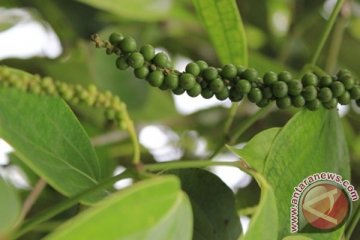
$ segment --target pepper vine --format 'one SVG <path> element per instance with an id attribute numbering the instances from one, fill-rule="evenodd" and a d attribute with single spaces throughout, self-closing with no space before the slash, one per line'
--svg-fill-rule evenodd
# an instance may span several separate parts
<path id="1" fill-rule="evenodd" d="M 185 93 L 192 97 L 201 96 L 206 99 L 214 96 L 219 100 L 229 99 L 233 102 L 237 102 L 247 97 L 249 101 L 262 108 L 275 101 L 278 108 L 285 109 L 292 106 L 298 108 L 305 107 L 310 110 L 317 110 L 322 106 L 328 109 L 334 109 L 338 104 L 347 105 L 354 99 L 360 107 L 360 81 L 354 78 L 348 70 L 342 69 L 334 76 L 330 76 L 322 71 L 306 72 L 299 78 L 295 78 L 287 71 L 277 73 L 269 71 L 262 76 L 253 68 L 248 68 L 227 64 L 219 68 L 210 66 L 203 60 L 189 63 L 183 73 L 172 68 L 170 58 L 163 52 L 155 53 L 154 47 L 148 44 L 143 46 L 138 50 L 136 41 L 131 37 L 118 33 L 112 33 L 107 41 L 103 40 L 96 34 L 91 37 L 96 47 L 106 49 L 107 54 L 117 54 L 116 67 L 122 71 L 132 67 L 135 77 L 146 80 L 152 86 L 164 90 L 169 90 L 178 95 Z"/>

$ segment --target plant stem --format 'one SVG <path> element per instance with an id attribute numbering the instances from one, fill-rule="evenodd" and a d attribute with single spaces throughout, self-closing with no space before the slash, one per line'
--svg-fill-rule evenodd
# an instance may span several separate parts
<path id="1" fill-rule="evenodd" d="M 352 234 L 360 219 L 360 204 L 358 204 L 358 206 L 351 220 L 346 228 L 345 233 L 345 235 L 346 239 L 350 240 Z"/>
<path id="2" fill-rule="evenodd" d="M 343 35 L 347 21 L 347 17 L 340 17 L 339 20 L 335 26 L 334 31 L 332 35 L 332 38 L 330 46 L 326 64 L 325 71 L 329 73 L 333 73 L 335 69 L 342 42 L 343 38 Z"/>
<path id="3" fill-rule="evenodd" d="M 224 125 L 224 129 L 225 137 L 229 132 L 229 131 L 234 119 L 238 108 L 238 104 L 236 103 L 232 103 L 231 107 L 229 111 L 228 117 Z"/>
<path id="4" fill-rule="evenodd" d="M 240 167 L 240 161 L 223 162 L 219 161 L 201 160 L 193 161 L 175 161 L 159 163 L 152 164 L 148 164 L 143 166 L 143 170 L 153 171 L 157 171 L 173 169 L 190 168 L 202 168 L 212 166 L 227 166 Z"/>
<path id="5" fill-rule="evenodd" d="M 20 219 L 23 220 L 26 216 L 29 211 L 40 195 L 43 190 L 46 186 L 46 181 L 42 178 L 40 178 L 36 184 L 31 192 L 26 199 L 23 205 L 23 207 L 20 215 Z"/>
<path id="6" fill-rule="evenodd" d="M 238 126 L 233 132 L 234 132 L 230 138 L 228 142 L 228 144 L 232 145 L 236 143 L 237 139 L 248 129 L 258 120 L 262 118 L 269 113 L 270 109 L 272 108 L 273 104 L 269 104 L 269 105 L 263 108 L 261 108 L 254 114 L 249 118 L 241 125 Z"/>
<path id="7" fill-rule="evenodd" d="M 338 0 L 332 12 L 323 32 L 319 43 L 311 60 L 310 64 L 312 65 L 316 65 L 316 63 L 320 55 L 320 53 L 324 46 L 329 36 L 331 30 L 334 24 L 338 14 L 339 13 L 341 9 L 343 4 L 344 4 L 345 0 Z"/>
<path id="8" fill-rule="evenodd" d="M 129 116 L 127 110 L 126 113 L 124 117 L 131 140 L 133 144 L 134 150 L 133 158 L 132 162 L 135 166 L 140 164 L 140 145 L 138 140 L 136 131 L 133 123 L 130 117 Z"/>
<path id="9" fill-rule="evenodd" d="M 231 145 L 235 144 L 238 138 L 247 130 L 258 120 L 265 116 L 270 110 L 272 108 L 272 104 L 270 104 L 264 108 L 260 108 L 256 113 L 252 115 L 243 123 L 235 128 L 233 132 L 232 130 L 232 135 L 227 138 L 227 139 L 222 141 L 215 149 L 215 150 L 210 156 L 208 159 L 211 159 L 215 157 L 225 146 L 225 144 L 229 144 Z"/>
<path id="10" fill-rule="evenodd" d="M 71 207 L 75 205 L 82 199 L 92 194 L 97 191 L 110 186 L 119 180 L 124 178 L 131 177 L 135 174 L 131 170 L 126 170 L 122 173 L 107 179 L 101 182 L 97 185 L 90 189 L 84 191 L 46 210 L 42 212 L 33 218 L 25 222 L 20 230 L 15 234 L 14 239 L 16 239 L 28 232 L 32 230 L 35 226 L 45 221 L 50 219 L 58 214 Z"/>

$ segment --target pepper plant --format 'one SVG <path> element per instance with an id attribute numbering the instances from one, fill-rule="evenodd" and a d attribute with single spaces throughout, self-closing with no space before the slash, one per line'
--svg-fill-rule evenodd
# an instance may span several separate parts
<path id="1" fill-rule="evenodd" d="M 30 188 L 15 187 L 8 178 L 0 177 L 0 239 L 77 239 L 154 239 L 158 240 L 215 239 L 269 240 L 284 239 L 358 239 L 360 211 L 357 202 L 351 203 L 346 221 L 335 229 L 291 233 L 291 199 L 295 188 L 304 178 L 320 172 L 335 173 L 348 180 L 356 187 L 359 182 L 360 137 L 359 132 L 360 87 L 358 59 L 360 43 L 359 17 L 354 9 L 360 6 L 360 2 L 347 0 L 327 1 L 236 1 L 232 0 L 130 1 L 89 0 L 67 1 L 12 1 L 4 1 L 4 8 L 25 7 L 47 26 L 51 26 L 59 36 L 63 49 L 63 55 L 54 60 L 38 57 L 27 59 L 3 59 L 0 68 L 0 136 L 15 149 L 9 156 L 9 162 L 2 166 L 4 173 L 12 166 L 23 174 Z M 176 157 L 166 156 L 169 161 L 162 161 L 138 139 L 144 126 L 154 124 L 176 136 L 171 149 L 181 154 Z M 213 107 L 183 117 L 175 110 L 173 98 L 178 95 L 193 97 L 190 101 L 215 99 L 231 103 L 231 108 Z M 220 166 L 241 170 L 253 178 L 248 186 L 231 189 L 212 169 Z M 180 54 L 191 58 L 181 70 L 170 57 Z M 129 178 L 133 182 L 125 188 L 115 185 Z M 196 149 L 205 138 L 206 150 L 199 153 Z M 339 117 L 340 110 L 345 108 L 349 111 L 345 117 Z M 14 23 L 10 22 L 1 27 L 6 31 Z M 235 161 L 223 160 L 230 155 Z M 240 222 L 245 217 L 249 223 Z"/>

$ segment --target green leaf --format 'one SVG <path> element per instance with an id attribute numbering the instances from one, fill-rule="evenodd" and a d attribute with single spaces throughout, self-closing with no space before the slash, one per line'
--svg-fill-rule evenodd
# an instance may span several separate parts
<path id="1" fill-rule="evenodd" d="M 284 71 L 285 70 L 290 72 L 294 72 L 293 69 L 288 68 L 290 67 L 285 67 L 284 64 L 283 64 L 279 62 L 275 59 L 268 57 L 258 52 L 252 51 L 249 56 L 249 65 L 256 69 L 260 75 L 262 75 L 269 71 L 278 72 Z"/>
<path id="2" fill-rule="evenodd" d="M 173 0 L 122 0 L 77 0 L 83 3 L 102 10 L 107 11 L 111 13 L 125 18 L 143 21 L 154 21 L 163 20 L 172 17 L 185 19 L 192 16 L 180 7 L 182 6 L 178 4 Z"/>
<path id="3" fill-rule="evenodd" d="M 283 240 L 312 240 L 312 238 L 309 238 L 302 235 L 291 235 L 293 236 L 288 236 L 282 239 Z"/>
<path id="4" fill-rule="evenodd" d="M 253 137 L 243 148 L 239 149 L 231 146 L 227 146 L 230 150 L 247 162 L 250 166 L 259 172 L 262 173 L 264 169 L 265 161 L 267 155 L 275 138 L 278 134 L 281 128 L 271 128 L 261 132 Z"/>
<path id="5" fill-rule="evenodd" d="M 264 175 L 274 189 L 279 211 L 279 226 L 281 226 L 279 233 L 280 238 L 290 234 L 290 217 L 291 197 L 295 187 L 306 177 L 315 173 L 322 172 L 333 172 L 341 175 L 345 179 L 350 179 L 349 162 L 349 155 L 340 119 L 336 110 L 329 110 L 321 109 L 314 112 L 306 110 L 301 111 L 294 116 L 278 134 L 273 143 L 265 163 Z M 332 232 L 317 234 L 303 234 L 306 236 L 319 240 L 339 239 L 343 232 L 344 226 Z"/>
<path id="6" fill-rule="evenodd" d="M 235 0 L 193 0 L 196 10 L 202 21 L 212 41 L 213 45 L 220 60 L 223 64 L 232 63 L 247 66 L 248 62 L 246 37 L 244 27 Z"/>
<path id="7" fill-rule="evenodd" d="M 154 88 L 150 88 L 147 86 L 142 86 L 142 88 L 148 89 L 148 95 L 147 100 L 143 106 L 134 107 L 129 109 L 133 119 L 137 119 L 141 121 L 158 121 L 162 119 L 180 117 L 179 113 L 176 111 L 173 99 L 168 92 L 160 91 Z M 144 82 L 140 84 L 146 84 Z"/>
<path id="8" fill-rule="evenodd" d="M 180 189 L 179 181 L 174 177 L 159 177 L 147 180 L 134 185 L 128 189 L 114 194 L 99 203 L 94 207 L 82 213 L 64 224 L 52 234 L 45 238 L 47 240 L 68 240 L 95 239 L 118 240 L 134 240 L 138 239 L 147 240 L 160 240 L 177 239 L 190 240 L 192 235 L 192 216 L 190 203 L 187 197 Z"/>
<path id="9" fill-rule="evenodd" d="M 102 177 L 99 161 L 84 130 L 69 107 L 59 98 L 53 97 L 33 95 L 10 89 L 0 89 L 0 134 L 8 143 L 14 147 L 18 156 L 22 160 L 35 172 L 46 180 L 50 185 L 63 194 L 67 196 L 71 196 L 95 186 Z M 104 196 L 105 192 L 99 192 L 83 200 L 87 203 L 93 203 L 100 198 Z"/>
<path id="10" fill-rule="evenodd" d="M 193 239 L 198 240 L 224 240 L 237 239 L 241 232 L 241 227 L 239 217 L 236 212 L 234 195 L 230 189 L 223 183 L 219 177 L 205 170 L 199 169 L 179 169 L 166 172 L 169 173 L 174 174 L 180 178 L 182 189 L 186 192 L 190 199 L 193 210 L 194 218 L 194 234 Z"/>
<path id="11" fill-rule="evenodd" d="M 261 195 L 260 202 L 257 208 L 256 212 L 252 217 L 249 227 L 245 235 L 239 239 L 243 240 L 251 240 L 255 239 L 268 240 L 273 240 L 277 239 L 278 231 L 278 218 L 276 202 L 274 191 L 272 188 L 261 174 L 253 172 L 253 176 L 258 182 L 260 186 L 261 190 Z M 270 225 L 266 223 L 271 223 L 271 227 Z"/>
<path id="12" fill-rule="evenodd" d="M 0 239 L 7 239 L 6 235 L 7 236 L 13 228 L 14 226 L 17 222 L 19 218 L 21 210 L 21 205 L 18 197 L 16 193 L 12 187 L 1 177 L 0 178 L 0 233 Z"/>

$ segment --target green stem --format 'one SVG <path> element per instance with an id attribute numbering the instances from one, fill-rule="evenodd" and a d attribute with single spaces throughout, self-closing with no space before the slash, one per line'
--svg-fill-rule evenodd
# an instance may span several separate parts
<path id="1" fill-rule="evenodd" d="M 231 107 L 229 111 L 228 117 L 224 125 L 224 131 L 225 135 L 227 135 L 229 131 L 234 119 L 238 108 L 238 104 L 236 103 L 232 103 Z"/>
<path id="2" fill-rule="evenodd" d="M 258 120 L 267 115 L 271 108 L 272 108 L 272 104 L 269 104 L 269 105 L 263 108 L 259 109 L 256 113 L 252 115 L 243 123 L 233 130 L 231 136 L 230 136 L 225 140 L 224 140 L 216 147 L 214 152 L 212 153 L 208 159 L 212 159 L 213 158 L 220 152 L 224 149 L 226 143 L 231 145 L 235 144 L 239 137 L 247 130 Z"/>
<path id="3" fill-rule="evenodd" d="M 35 228 L 39 224 L 45 221 L 50 219 L 58 214 L 71 207 L 75 205 L 82 199 L 100 190 L 108 187 L 112 185 L 119 180 L 125 178 L 131 177 L 135 174 L 131 171 L 127 170 L 120 174 L 107 179 L 101 182 L 93 188 L 86 190 L 76 195 L 71 198 L 64 201 L 42 212 L 33 218 L 25 222 L 20 230 L 15 233 L 14 239 L 16 239 Z"/>
<path id="4" fill-rule="evenodd" d="M 127 110 L 124 121 L 125 120 L 127 127 L 133 146 L 134 150 L 133 148 L 134 153 L 133 154 L 133 158 L 132 163 L 135 165 L 139 165 L 140 163 L 140 145 L 138 140 L 136 131 L 133 123 L 131 119 L 128 115 Z"/>
<path id="5" fill-rule="evenodd" d="M 322 34 L 320 41 L 311 60 L 310 64 L 312 65 L 316 65 L 316 63 L 325 44 L 327 39 L 328 39 L 330 32 L 341 9 L 343 4 L 344 4 L 345 0 L 338 0 L 334 8 Z"/>
<path id="6" fill-rule="evenodd" d="M 351 220 L 346 228 L 345 233 L 345 235 L 346 239 L 350 240 L 352 234 L 360 219 L 360 204 L 358 204 L 358 206 Z"/>
<path id="7" fill-rule="evenodd" d="M 334 33 L 333 31 L 331 43 L 330 45 L 329 52 L 326 64 L 325 71 L 329 73 L 333 73 L 335 69 L 342 42 L 343 38 L 343 35 L 347 21 L 348 20 L 344 17 L 340 17 L 339 20 L 335 26 Z"/>
<path id="8" fill-rule="evenodd" d="M 194 161 L 175 161 L 158 163 L 152 164 L 148 164 L 143 166 L 143 170 L 154 171 L 159 171 L 172 169 L 191 168 L 203 168 L 211 166 L 227 166 L 240 167 L 240 161 L 224 162 L 217 161 L 203 160 L 196 160 Z"/>
<path id="9" fill-rule="evenodd" d="M 273 104 L 269 104 L 269 105 L 263 108 L 261 108 L 254 114 L 249 118 L 242 124 L 237 127 L 233 132 L 233 133 L 228 142 L 228 144 L 232 145 L 235 144 L 239 137 L 248 129 L 257 121 L 262 118 L 269 113 L 270 109 L 272 108 Z"/>

